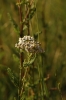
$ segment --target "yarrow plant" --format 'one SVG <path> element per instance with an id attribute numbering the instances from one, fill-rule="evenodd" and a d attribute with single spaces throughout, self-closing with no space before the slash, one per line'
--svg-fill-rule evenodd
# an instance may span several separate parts
<path id="1" fill-rule="evenodd" d="M 44 55 L 45 57 L 44 51 L 41 46 L 41 42 L 39 41 L 39 37 L 40 33 L 39 35 L 40 32 L 37 32 L 37 35 L 32 32 L 30 28 L 31 28 L 30 23 L 31 25 L 31 21 L 36 11 L 36 5 L 34 1 L 35 0 L 17 0 L 16 6 L 18 7 L 19 13 L 19 27 L 13 19 L 9 13 L 10 22 L 11 20 L 13 27 L 14 25 L 14 28 L 19 35 L 19 39 L 17 43 L 15 44 L 15 48 L 17 48 L 18 57 L 16 54 L 15 59 L 17 58 L 17 63 L 19 64 L 17 68 L 18 68 L 18 73 L 13 73 L 9 67 L 8 69 L 8 73 L 11 79 L 11 80 L 17 89 L 17 92 L 18 96 L 14 97 L 14 100 L 47 100 L 51 100 L 51 98 L 49 99 L 49 92 L 45 81 L 49 79 L 49 75 L 46 79 L 44 76 L 45 73 L 44 72 L 46 67 L 44 65 Z M 58 86 L 58 89 L 61 95 L 60 87 L 59 89 L 60 85 L 59 87 L 60 83 Z M 24 35 L 24 31 L 26 30 L 26 35 Z M 37 39 L 35 37 L 36 35 Z M 37 19 L 36 22 L 38 19 L 37 17 Z M 36 23 L 38 24 L 37 21 Z M 62 99 L 62 94 L 61 97 Z M 46 26 L 45 24 L 44 26 Z"/>
<path id="2" fill-rule="evenodd" d="M 39 41 L 35 40 L 34 36 L 35 35 L 31 34 L 30 27 L 30 22 L 33 17 L 36 10 L 36 8 L 35 4 L 33 0 L 29 1 L 31 0 L 18 0 L 17 4 L 16 5 L 18 6 L 20 19 L 20 28 L 18 28 L 18 24 L 17 26 L 14 21 L 10 16 L 10 21 L 12 21 L 12 25 L 13 23 L 15 30 L 16 28 L 17 34 L 18 32 L 20 36 L 18 41 L 15 45 L 15 46 L 18 50 L 20 52 L 18 52 L 20 56 L 19 60 L 20 64 L 18 70 L 19 68 L 19 73 L 18 77 L 14 75 L 14 72 L 13 74 L 10 68 L 8 68 L 8 72 L 10 76 L 12 81 L 18 89 L 18 95 L 17 99 L 15 96 L 15 100 L 44 100 L 44 96 L 48 97 L 48 92 L 47 87 L 44 81 L 44 58 L 43 60 L 44 56 L 44 51 L 41 46 L 41 43 Z M 24 35 L 24 29 L 27 30 L 27 35 Z M 23 12 L 22 9 L 22 6 L 24 10 L 25 9 L 23 14 Z M 38 36 L 39 38 L 39 34 L 38 32 Z M 25 15 L 23 15 L 24 13 L 25 13 Z M 25 27 L 26 25 L 26 29 Z M 45 84 L 45 88 L 44 86 Z"/>
<path id="3" fill-rule="evenodd" d="M 24 36 L 23 38 L 19 38 L 19 42 L 15 44 L 15 47 L 20 49 L 20 51 L 21 51 L 25 50 L 26 52 L 35 53 L 42 53 L 43 51 L 41 47 L 41 44 L 40 43 L 35 41 L 33 37 L 29 36 Z"/>

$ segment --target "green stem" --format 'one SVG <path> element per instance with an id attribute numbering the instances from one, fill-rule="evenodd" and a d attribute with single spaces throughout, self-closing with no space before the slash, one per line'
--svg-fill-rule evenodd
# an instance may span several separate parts
<path id="1" fill-rule="evenodd" d="M 44 100 L 44 67 L 43 69 L 44 65 L 44 58 L 42 54 L 42 100 Z"/>
<path id="2" fill-rule="evenodd" d="M 20 66 L 19 70 L 20 68 L 19 77 L 19 84 L 18 95 L 18 99 L 21 100 L 21 94 L 20 96 L 21 92 L 22 82 L 22 75 L 23 77 L 22 73 L 23 75 L 23 69 L 22 71 L 23 67 L 22 69 L 23 63 L 23 53 L 20 53 Z M 19 14 L 20 20 L 19 18 L 20 24 L 20 36 L 22 39 L 23 35 L 23 27 L 22 20 L 23 22 L 22 15 L 23 13 L 21 7 L 21 3 L 20 5 L 21 1 L 22 0 L 18 0 L 19 6 L 18 4 Z"/>
<path id="3" fill-rule="evenodd" d="M 38 20 L 37 9 L 36 10 L 36 19 L 37 25 L 38 37 L 38 42 L 39 40 L 39 27 Z M 36 5 L 36 4 L 35 3 L 35 5 Z M 37 8 L 37 7 L 36 6 L 36 8 Z"/>
<path id="4" fill-rule="evenodd" d="M 20 0 L 18 0 L 19 5 L 18 6 L 19 10 L 20 22 L 20 37 L 23 37 L 23 28 L 22 19 L 23 21 L 22 16 L 23 12 L 22 11 L 20 2 L 22 1 Z"/>
<path id="5" fill-rule="evenodd" d="M 27 22 L 28 34 L 29 36 L 30 34 L 30 25 L 29 20 L 30 8 L 29 9 L 30 2 L 28 6 L 28 4 L 26 4 L 26 13 L 28 13 L 28 16 L 27 14 L 26 19 L 28 19 Z"/>

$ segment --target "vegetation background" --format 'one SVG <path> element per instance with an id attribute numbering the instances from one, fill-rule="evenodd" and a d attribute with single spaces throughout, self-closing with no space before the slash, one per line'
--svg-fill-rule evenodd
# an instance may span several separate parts
<path id="1" fill-rule="evenodd" d="M 46 83 L 47 83 L 47 86 L 50 92 L 50 99 L 48 100 L 61 100 L 61 95 L 63 99 L 64 100 L 66 100 L 66 65 L 66 0 L 35 0 L 37 7 L 37 17 L 35 14 L 35 16 L 32 20 L 32 29 L 33 33 L 37 33 L 35 32 L 38 31 L 37 25 L 38 23 L 39 30 L 43 32 L 40 35 L 40 39 L 43 49 L 44 47 L 45 53 L 45 61 L 44 59 L 45 67 L 45 76 L 46 78 L 49 74 L 49 78 Z M 19 25 L 19 16 L 18 9 L 16 5 L 17 0 L 0 0 L 0 100 L 13 100 L 13 96 L 14 98 L 17 94 L 17 90 L 11 82 L 9 77 L 7 73 L 7 68 L 10 67 L 15 73 L 15 71 L 18 72 L 18 64 L 15 60 L 14 58 L 14 54 L 16 54 L 15 47 L 16 46 L 14 46 L 18 39 L 18 34 L 15 33 L 12 25 L 10 22 L 8 15 L 9 12 L 11 15 L 18 25 Z M 60 91 L 56 90 L 60 85 Z"/>

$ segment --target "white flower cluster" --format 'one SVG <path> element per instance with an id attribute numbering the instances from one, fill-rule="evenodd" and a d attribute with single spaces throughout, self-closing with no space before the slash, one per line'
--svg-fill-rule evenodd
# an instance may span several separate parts
<path id="1" fill-rule="evenodd" d="M 21 49 L 19 50 L 24 50 L 28 52 L 32 53 L 36 52 L 34 53 L 42 53 L 43 51 L 39 42 L 34 41 L 34 38 L 30 36 L 24 36 L 23 38 L 19 38 L 19 42 L 15 44 L 15 47 Z"/>

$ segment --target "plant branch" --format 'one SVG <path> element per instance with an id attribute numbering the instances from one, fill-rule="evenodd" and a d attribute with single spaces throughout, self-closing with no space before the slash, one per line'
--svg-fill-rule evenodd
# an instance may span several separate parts
<path id="1" fill-rule="evenodd" d="M 26 8 L 26 14 L 24 19 L 26 20 L 26 18 L 27 18 L 29 14 L 29 10 L 27 6 L 27 3 L 26 6 L 27 10 Z M 30 3 L 30 7 L 32 4 L 33 3 Z"/>
<path id="2" fill-rule="evenodd" d="M 25 5 L 26 13 L 25 20 L 28 19 L 27 22 L 27 23 L 28 35 L 30 35 L 30 29 L 29 20 L 30 8 L 29 7 L 30 3 L 29 5 L 27 4 Z"/>
<path id="3" fill-rule="evenodd" d="M 21 94 L 20 96 L 21 92 L 22 82 L 22 77 L 24 72 L 23 71 L 23 67 L 22 69 L 23 63 L 23 59 L 24 61 L 23 54 L 21 51 L 20 56 L 20 66 L 19 79 L 19 87 L 18 94 L 19 92 L 18 96 L 19 94 L 19 100 L 21 99 Z M 20 5 L 21 1 L 22 0 L 18 0 L 18 5 L 19 3 L 18 7 L 19 11 L 19 15 L 20 19 L 19 17 L 20 25 L 20 36 L 22 39 L 23 35 L 23 22 L 22 24 L 23 19 L 23 17 L 22 19 L 23 13 L 21 7 L 21 3 Z"/>
<path id="4" fill-rule="evenodd" d="M 22 15 L 23 13 L 21 7 L 21 3 L 20 5 L 21 0 L 18 0 L 19 5 L 18 6 L 19 10 L 20 22 L 20 37 L 23 37 L 23 25 L 22 20 L 23 22 Z"/>

